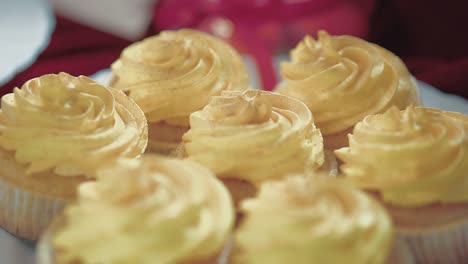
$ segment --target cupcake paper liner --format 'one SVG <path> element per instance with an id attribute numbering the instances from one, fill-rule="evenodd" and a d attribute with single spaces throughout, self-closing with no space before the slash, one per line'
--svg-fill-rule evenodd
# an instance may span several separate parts
<path id="1" fill-rule="evenodd" d="M 318 169 L 314 169 L 311 171 L 306 171 L 306 175 L 322 174 L 323 175 L 330 177 L 337 177 L 339 174 L 339 165 L 336 156 L 333 151 L 325 149 L 324 152 L 324 164 L 320 167 Z"/>
<path id="2" fill-rule="evenodd" d="M 5 230 L 20 238 L 31 240 L 37 240 L 52 220 L 62 209 L 65 205 L 65 201 L 48 197 L 16 188 L 12 186 L 0 179 L 0 226 Z"/>
<path id="3" fill-rule="evenodd" d="M 405 254 L 402 250 L 405 248 L 410 251 L 415 264 L 423 263 L 424 264 L 464 264 L 468 263 L 468 221 L 463 222 L 465 223 L 435 230 L 416 233 L 397 231 L 396 243 L 400 244 L 394 249 L 398 252 L 393 252 L 398 255 Z"/>
<path id="4" fill-rule="evenodd" d="M 237 211 L 239 211 L 241 202 L 246 199 L 251 198 L 255 196 L 257 192 L 257 188 L 251 183 L 245 180 L 243 180 L 236 178 L 220 178 L 220 179 L 228 190 L 231 195 L 235 207 Z"/>
<path id="5" fill-rule="evenodd" d="M 387 264 L 415 264 L 415 261 L 413 256 L 410 250 L 406 244 L 404 242 L 398 241 L 400 239 L 394 239 L 394 242 L 387 261 Z"/>
<path id="6" fill-rule="evenodd" d="M 171 126 L 173 125 L 165 124 L 160 122 L 158 123 L 149 123 L 149 132 L 148 143 L 146 153 L 157 153 L 157 154 L 173 156 L 176 152 L 178 147 L 182 141 L 182 135 L 190 129 L 187 127 Z"/>

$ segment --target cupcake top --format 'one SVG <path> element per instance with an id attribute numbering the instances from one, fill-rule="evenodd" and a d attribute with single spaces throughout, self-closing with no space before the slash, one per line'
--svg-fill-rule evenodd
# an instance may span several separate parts
<path id="1" fill-rule="evenodd" d="M 65 73 L 44 75 L 26 82 L 20 89 L 15 88 L 13 92 L 2 97 L 0 115 L 0 147 L 6 150 L 15 152 L 15 158 L 17 162 L 28 166 L 27 173 L 31 174 L 51 170 L 59 175 L 66 176 L 84 175 L 93 178 L 97 164 L 120 157 L 134 158 L 143 153 L 147 143 L 147 125 L 145 117 L 140 108 L 129 98 L 119 91 L 99 85 L 92 80 L 84 76 L 74 77 Z"/>
<path id="2" fill-rule="evenodd" d="M 243 202 L 242 209 L 246 215 L 235 236 L 237 253 L 234 257 L 234 263 L 298 263 L 345 263 L 354 264 L 371 263 L 375 264 L 386 263 L 392 238 L 392 226 L 389 217 L 380 205 L 364 193 L 353 187 L 346 182 L 335 178 L 314 179 L 300 176 L 293 176 L 280 181 L 273 181 L 262 184 L 257 197 Z"/>
<path id="3" fill-rule="evenodd" d="M 59 263 L 70 263 L 74 260 L 78 260 L 82 263 L 137 263 L 141 264 L 168 263 L 179 263 L 209 258 L 216 254 L 224 245 L 231 231 L 234 217 L 232 202 L 228 192 L 219 180 L 207 169 L 191 161 L 170 159 L 147 155 L 138 160 L 121 160 L 113 167 L 106 167 L 99 171 L 97 182 L 90 182 L 82 184 L 79 189 L 79 198 L 77 203 L 65 209 L 65 225 L 55 233 L 53 244 L 60 253 L 57 257 Z"/>
<path id="4" fill-rule="evenodd" d="M 419 100 L 416 87 L 402 61 L 392 53 L 376 45 L 352 36 L 330 36 L 326 31 L 319 31 L 317 41 L 307 35 L 291 52 L 291 61 L 281 63 L 281 74 L 285 81 L 284 86 L 278 91 L 301 100 L 309 107 L 314 114 L 316 124 L 320 128 L 323 135 L 333 134 L 348 129 L 368 115 L 382 112 L 394 105 L 403 110 L 410 104 L 419 105 Z"/>
<path id="5" fill-rule="evenodd" d="M 224 91 L 220 96 L 215 96 L 203 110 L 193 113 L 190 117 L 190 124 L 191 128 L 183 137 L 185 151 L 190 159 L 194 160 L 210 168 L 220 177 L 227 177 L 240 178 L 255 183 L 268 179 L 278 178 L 290 173 L 303 173 L 308 169 L 319 168 L 324 162 L 322 138 L 319 130 L 315 128 L 311 112 L 304 104 L 297 100 L 286 96 L 268 92 L 251 90 L 243 92 Z"/>
<path id="6" fill-rule="evenodd" d="M 421 206 L 437 203 L 468 202 L 468 130 L 468 116 L 458 113 L 452 113 L 430 108 L 418 108 L 410 107 L 403 111 L 393 108 L 382 114 L 370 116 L 355 126 L 353 134 L 349 136 L 350 146 L 336 151 L 336 155 L 345 162 L 341 167 L 345 176 L 359 187 L 370 190 L 378 191 L 387 203 L 402 206 Z"/>
<path id="7" fill-rule="evenodd" d="M 211 95 L 218 95 L 223 90 L 245 90 L 248 85 L 248 78 L 246 69 L 238 53 L 226 43 L 221 40 L 202 32 L 186 29 L 175 31 L 163 31 L 159 34 L 135 43 L 124 49 L 120 58 L 111 66 L 115 79 L 113 86 L 128 92 L 129 96 L 142 108 L 150 122 L 165 121 L 169 123 L 188 125 L 188 117 L 192 112 L 202 109 L 208 102 Z"/>

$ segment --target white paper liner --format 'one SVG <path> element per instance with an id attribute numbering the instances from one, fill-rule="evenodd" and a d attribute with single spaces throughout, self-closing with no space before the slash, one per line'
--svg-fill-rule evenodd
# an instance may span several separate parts
<path id="1" fill-rule="evenodd" d="M 339 169 L 338 162 L 336 156 L 333 151 L 325 149 L 324 152 L 324 163 L 320 168 L 316 169 L 311 172 L 306 172 L 306 174 L 313 174 L 316 172 L 320 172 L 330 177 L 337 177 L 339 174 Z"/>
<path id="2" fill-rule="evenodd" d="M 39 264 L 52 264 L 54 263 L 53 258 L 54 251 L 51 245 L 51 233 L 47 231 L 46 231 L 42 237 L 37 245 L 36 250 L 36 263 Z"/>
<path id="3" fill-rule="evenodd" d="M 220 255 L 217 260 L 218 264 L 228 264 L 233 250 L 234 240 L 232 236 L 227 242 Z"/>
<path id="4" fill-rule="evenodd" d="M 414 264 L 416 263 L 412 254 L 408 246 L 403 242 L 398 242 L 394 241 L 390 254 L 390 255 L 387 261 L 387 264 Z M 399 239 L 394 239 L 397 240 Z"/>
<path id="5" fill-rule="evenodd" d="M 31 240 L 37 240 L 42 233 L 47 227 L 55 215 L 59 213 L 65 205 L 64 201 L 33 193 L 14 187 L 0 179 L 0 226 L 5 230 L 20 238 Z"/>
<path id="6" fill-rule="evenodd" d="M 399 244 L 394 249 L 393 254 L 399 255 L 406 254 L 404 251 L 408 250 L 412 256 L 415 264 L 468 264 L 468 221 L 462 224 L 432 231 L 423 232 L 411 234 L 398 231 L 395 243 Z M 403 264 L 410 264 L 411 262 L 406 263 L 400 263 Z"/>

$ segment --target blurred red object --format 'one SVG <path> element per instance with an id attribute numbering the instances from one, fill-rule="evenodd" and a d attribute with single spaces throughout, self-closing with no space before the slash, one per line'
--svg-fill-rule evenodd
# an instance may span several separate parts
<path id="1" fill-rule="evenodd" d="M 349 34 L 363 38 L 367 37 L 369 30 L 369 20 L 375 0 L 233 0 L 161 0 L 155 9 L 154 24 L 157 31 L 167 29 L 174 29 L 190 27 L 199 29 L 225 39 L 236 47 L 241 52 L 250 54 L 255 60 L 261 75 L 263 89 L 272 90 L 277 82 L 275 72 L 272 65 L 272 58 L 276 52 L 288 50 L 307 34 L 315 35 L 318 30 L 324 29 L 333 34 Z"/>
<path id="2" fill-rule="evenodd" d="M 468 98 L 468 34 L 462 33 L 468 7 L 468 1 L 436 1 L 416 0 L 412 1 L 398 0 L 270 0 L 161 0 L 154 11 L 154 29 L 149 29 L 148 34 L 154 34 L 161 30 L 188 27 L 204 30 L 226 39 L 242 52 L 249 53 L 253 55 L 260 69 L 264 89 L 271 89 L 276 83 L 276 75 L 272 67 L 271 60 L 273 54 L 291 48 L 306 34 L 314 35 L 318 29 L 325 29 L 334 34 L 347 34 L 369 39 L 394 52 L 404 60 L 410 71 L 415 77 L 446 92 L 457 94 Z M 32 66 L 20 73 L 11 81 L 0 88 L 0 95 L 11 92 L 14 87 L 20 87 L 25 81 L 43 74 L 65 71 L 75 75 L 89 75 L 101 69 L 107 68 L 130 42 L 85 26 L 57 17 L 57 25 L 47 48 Z"/>
<path id="3" fill-rule="evenodd" d="M 370 40 L 392 51 L 403 59 L 411 73 L 417 78 L 446 92 L 460 95 L 468 99 L 468 35 L 463 25 L 467 24 L 468 1 L 457 0 L 451 1 L 421 0 L 398 0 L 384 1 L 380 0 L 376 6 L 371 24 Z"/>
<path id="4" fill-rule="evenodd" d="M 62 17 L 56 17 L 56 26 L 47 48 L 41 54 L 35 63 L 25 70 L 17 75 L 10 81 L 1 88 L 0 94 L 10 93 L 14 87 L 20 87 L 28 80 L 45 74 L 54 73 L 58 73 L 62 71 L 69 73 L 75 76 L 82 75 L 90 75 L 101 69 L 108 68 L 111 63 L 118 58 L 122 49 L 129 45 L 131 42 L 120 38 L 74 22 Z"/>

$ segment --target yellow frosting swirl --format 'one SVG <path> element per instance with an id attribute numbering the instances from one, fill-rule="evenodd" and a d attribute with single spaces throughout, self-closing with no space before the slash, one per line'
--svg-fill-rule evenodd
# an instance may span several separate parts
<path id="1" fill-rule="evenodd" d="M 26 82 L 21 89 L 15 88 L 13 92 L 2 97 L 0 115 L 0 147 L 7 150 L 15 151 L 15 158 L 18 163 L 30 165 L 26 173 L 34 173 L 53 169 L 55 173 L 65 176 L 85 175 L 91 178 L 99 163 L 119 157 L 133 158 L 139 156 L 145 149 L 147 142 L 147 126 L 145 116 L 139 107 L 122 92 L 99 85 L 92 80 L 84 76 L 74 77 L 65 73 L 44 75 Z"/>
<path id="2" fill-rule="evenodd" d="M 183 137 L 185 150 L 189 157 L 213 170 L 218 176 L 240 178 L 256 183 L 266 179 L 271 179 L 281 177 L 289 173 L 302 173 L 307 170 L 320 167 L 324 161 L 323 144 L 321 135 L 319 130 L 315 128 L 311 112 L 303 103 L 290 97 L 268 92 L 251 90 L 243 92 L 224 91 L 221 96 L 215 96 L 203 110 L 193 113 L 190 117 L 190 124 L 191 128 Z"/>
<path id="3" fill-rule="evenodd" d="M 309 178 L 298 176 L 293 176 L 277 182 L 268 182 L 263 184 L 256 198 L 244 201 L 242 208 L 246 216 L 235 236 L 235 245 L 240 253 L 234 258 L 236 263 L 270 263 L 293 263 L 297 264 L 320 263 L 338 263 L 359 264 L 368 263 L 377 264 L 386 262 L 392 238 L 392 226 L 389 217 L 381 206 L 375 201 L 362 192 L 343 181 L 335 178 Z"/>
<path id="4" fill-rule="evenodd" d="M 223 90 L 245 90 L 248 85 L 247 71 L 238 53 L 226 43 L 221 40 L 207 34 L 193 30 L 184 29 L 176 31 L 164 31 L 157 35 L 131 45 L 123 51 L 120 58 L 111 66 L 116 80 L 113 86 L 128 92 L 129 96 L 142 108 L 150 122 L 164 121 L 175 124 L 188 125 L 188 117 L 192 112 L 202 109 L 208 102 L 212 95 L 218 95 Z"/>
<path id="5" fill-rule="evenodd" d="M 350 128 L 370 114 L 380 113 L 393 106 L 403 109 L 410 105 L 419 105 L 419 97 L 416 86 L 403 63 L 399 58 L 390 52 L 376 45 L 352 36 L 330 36 L 326 31 L 319 31 L 317 41 L 307 35 L 291 53 L 291 61 L 281 63 L 281 74 L 285 81 L 285 86 L 278 91 L 301 100 L 309 107 L 314 114 L 316 124 L 320 128 L 323 135 L 335 134 Z"/>
<path id="6" fill-rule="evenodd" d="M 131 263 L 146 264 L 182 263 L 211 257 L 219 252 L 224 245 L 232 229 L 234 214 L 232 202 L 228 192 L 220 181 L 207 169 L 193 162 L 182 160 L 168 159 L 148 155 L 139 160 L 122 160 L 114 167 L 108 167 L 99 171 L 97 182 L 85 183 L 80 186 L 78 203 L 65 209 L 66 225 L 55 235 L 54 244 L 60 252 L 58 263 L 66 263 L 75 259 L 84 264 L 98 263 L 107 264 Z"/>
<path id="7" fill-rule="evenodd" d="M 462 114 L 452 113 L 430 108 L 416 108 L 410 107 L 403 111 L 399 111 L 395 108 L 390 109 L 386 113 L 370 116 L 355 126 L 353 134 L 349 136 L 350 146 L 336 151 L 336 155 L 346 163 L 341 168 L 346 177 L 359 187 L 371 190 L 379 191 L 386 202 L 402 206 L 422 206 L 438 202 L 447 203 L 468 201 L 468 117 Z"/>

